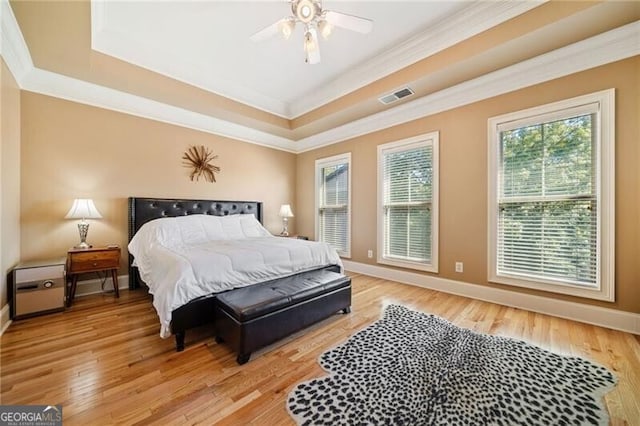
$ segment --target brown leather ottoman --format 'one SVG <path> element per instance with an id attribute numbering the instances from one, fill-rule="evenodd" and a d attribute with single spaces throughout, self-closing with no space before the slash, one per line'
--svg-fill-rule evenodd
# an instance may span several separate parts
<path id="1" fill-rule="evenodd" d="M 325 270 L 317 270 L 233 290 L 219 294 L 217 298 L 215 326 L 217 342 L 226 342 L 238 353 L 237 362 L 242 365 L 248 361 L 252 352 L 323 319 L 339 311 L 349 314 L 351 303 L 351 279 L 346 276 Z"/>

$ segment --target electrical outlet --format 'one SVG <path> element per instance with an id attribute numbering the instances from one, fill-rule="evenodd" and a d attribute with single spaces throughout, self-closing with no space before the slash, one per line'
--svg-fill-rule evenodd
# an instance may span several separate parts
<path id="1" fill-rule="evenodd" d="M 369 249 L 367 253 L 368 258 L 372 258 L 373 256 L 373 250 Z"/>
<path id="2" fill-rule="evenodd" d="M 460 273 L 464 272 L 463 271 L 463 262 L 456 262 L 455 265 L 455 272 Z"/>

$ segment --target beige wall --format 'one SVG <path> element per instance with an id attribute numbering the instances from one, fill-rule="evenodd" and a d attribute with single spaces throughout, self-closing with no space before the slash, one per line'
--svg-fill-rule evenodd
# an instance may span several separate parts
<path id="1" fill-rule="evenodd" d="M 18 263 L 20 256 L 20 187 L 19 183 L 20 175 L 20 92 L 16 81 L 4 62 L 0 58 L 0 275 L 0 309 L 6 306 L 8 298 L 7 289 L 7 273 Z M 0 331 L 4 325 L 0 323 Z"/>
<path id="2" fill-rule="evenodd" d="M 116 243 L 126 247 L 126 198 L 130 196 L 155 196 L 189 198 L 249 199 L 265 201 L 265 224 L 273 232 L 279 232 L 281 223 L 277 215 L 279 204 L 292 202 L 295 215 L 291 229 L 305 235 L 314 234 L 314 160 L 345 152 L 352 152 L 352 260 L 364 263 L 376 263 L 366 257 L 366 250 L 376 248 L 376 147 L 380 144 L 436 130 L 440 132 L 440 277 L 512 290 L 550 296 L 546 293 L 499 286 L 486 281 L 487 211 L 486 127 L 488 117 L 613 87 L 616 93 L 616 303 L 607 303 L 553 294 L 555 298 L 640 312 L 640 270 L 637 266 L 637 254 L 640 250 L 640 178 L 637 165 L 640 161 L 639 86 L 640 58 L 636 57 L 438 114 L 296 156 L 288 153 L 137 117 L 26 92 L 19 98 L 15 82 L 4 67 L 2 82 L 2 225 L 0 233 L 4 271 L 17 261 L 16 251 L 20 249 L 22 260 L 63 255 L 78 239 L 76 222 L 63 219 L 74 197 L 91 197 L 105 218 L 91 223 L 89 242 L 96 244 Z M 216 164 L 223 168 L 217 183 L 191 182 L 179 158 L 190 144 L 209 146 L 219 157 Z M 454 272 L 454 261 L 464 261 L 465 273 Z M 19 197 L 21 208 L 11 210 Z M 5 148 L 5 140 L 10 140 L 13 148 Z M 3 286 L 2 301 L 6 301 L 6 290 Z M 21 157 L 15 150 L 21 143 Z M 20 227 L 16 217 L 20 213 Z"/>
<path id="3" fill-rule="evenodd" d="M 640 162 L 640 58 L 636 57 L 427 117 L 337 144 L 301 154 L 297 157 L 297 179 L 298 233 L 314 235 L 314 163 L 316 159 L 347 152 L 352 152 L 352 261 L 375 264 L 375 260 L 366 258 L 367 249 L 376 249 L 376 147 L 380 144 L 432 131 L 440 131 L 440 182 L 439 277 L 585 303 L 594 304 L 640 313 L 640 269 L 637 262 L 640 249 L 640 175 L 638 171 Z M 616 303 L 609 303 L 491 284 L 487 280 L 487 119 L 493 116 L 613 87 L 616 92 Z M 455 261 L 464 261 L 464 273 L 454 273 Z"/>
<path id="4" fill-rule="evenodd" d="M 281 232 L 281 221 L 277 214 L 281 204 L 295 202 L 295 155 L 285 152 L 129 115 L 22 91 L 21 236 L 23 241 L 21 255 L 23 260 L 65 255 L 67 250 L 79 241 L 76 220 L 63 220 L 74 198 L 92 198 L 104 219 L 91 221 L 87 242 L 97 245 L 112 243 L 127 247 L 127 196 L 264 201 L 264 225 L 272 232 Z M 181 155 L 191 145 L 205 145 L 219 156 L 213 163 L 222 168 L 215 183 L 190 181 L 187 168 L 182 166 Z M 125 271 L 126 251 L 123 251 L 121 272 Z"/>

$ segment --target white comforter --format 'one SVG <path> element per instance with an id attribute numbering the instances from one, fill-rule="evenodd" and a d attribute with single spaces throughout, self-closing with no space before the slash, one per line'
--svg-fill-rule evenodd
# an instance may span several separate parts
<path id="1" fill-rule="evenodd" d="M 129 251 L 134 257 L 142 279 L 148 286 L 154 297 L 153 303 L 161 322 L 161 338 L 170 336 L 171 311 L 196 298 L 206 295 L 294 274 L 302 271 L 333 264 L 341 265 L 341 261 L 335 250 L 324 243 L 272 236 L 250 215 L 216 218 L 203 215 L 154 220 L 144 225 L 134 237 L 129 245 Z M 229 226 L 232 221 L 238 221 L 241 227 Z"/>

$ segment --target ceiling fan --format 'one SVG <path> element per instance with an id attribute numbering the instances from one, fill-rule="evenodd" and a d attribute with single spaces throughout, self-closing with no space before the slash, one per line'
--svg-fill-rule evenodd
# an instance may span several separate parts
<path id="1" fill-rule="evenodd" d="M 328 10 L 323 10 L 321 0 L 290 0 L 292 15 L 282 19 L 252 35 L 250 39 L 256 42 L 264 40 L 279 33 L 287 40 L 290 36 L 299 21 L 304 27 L 305 32 L 304 39 L 305 62 L 311 64 L 320 63 L 320 54 L 318 40 L 318 31 L 326 40 L 330 35 L 334 26 L 343 28 L 365 34 L 371 32 L 373 24 L 373 20 Z"/>

